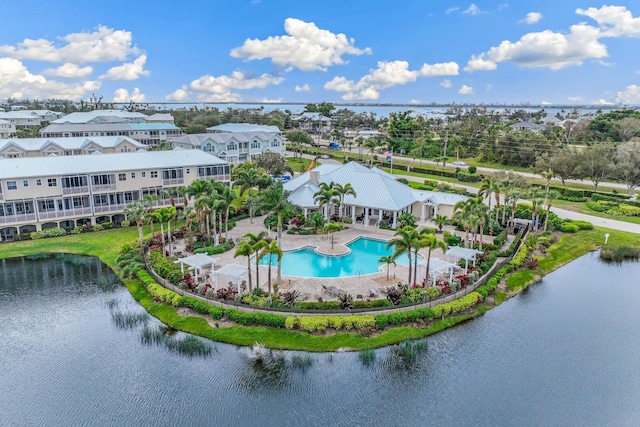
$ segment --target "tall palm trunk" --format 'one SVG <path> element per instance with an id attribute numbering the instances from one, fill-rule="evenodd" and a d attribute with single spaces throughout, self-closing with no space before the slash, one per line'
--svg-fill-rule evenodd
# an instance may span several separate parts
<path id="1" fill-rule="evenodd" d="M 281 215 L 278 215 L 277 232 L 277 241 L 278 247 L 282 250 L 281 244 L 282 238 L 282 220 Z M 282 282 L 282 258 L 281 256 L 278 260 L 277 267 L 277 272 L 276 283 L 280 286 Z"/>
<path id="2" fill-rule="evenodd" d="M 256 250 L 255 253 L 256 271 L 256 289 L 260 288 L 259 275 L 259 271 L 258 250 Z"/>
<path id="3" fill-rule="evenodd" d="M 272 263 L 272 255 L 270 252 L 269 256 L 269 260 L 268 279 L 268 295 L 271 296 L 271 281 Z"/>

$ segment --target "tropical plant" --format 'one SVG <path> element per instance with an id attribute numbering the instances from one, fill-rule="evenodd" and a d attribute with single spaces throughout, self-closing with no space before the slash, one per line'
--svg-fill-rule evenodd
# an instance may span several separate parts
<path id="1" fill-rule="evenodd" d="M 340 217 L 342 221 L 344 214 L 344 204 L 345 196 L 350 195 L 356 199 L 357 195 L 355 190 L 349 182 L 344 185 L 338 183 L 334 184 L 335 191 L 340 199 Z"/>
<path id="2" fill-rule="evenodd" d="M 138 230 L 140 243 L 140 247 L 143 248 L 143 227 L 146 216 L 148 212 L 148 207 L 140 200 L 136 200 L 125 207 L 124 213 L 130 221 L 135 221 Z"/>
<path id="3" fill-rule="evenodd" d="M 353 308 L 353 295 L 345 292 L 346 293 L 342 293 L 338 294 L 337 299 L 339 304 L 342 309 L 348 310 Z"/>
<path id="4" fill-rule="evenodd" d="M 340 203 L 340 197 L 336 191 L 334 182 L 326 183 L 322 181 L 319 185 L 319 191 L 314 194 L 313 199 L 318 205 L 321 210 L 325 205 L 326 207 L 324 218 L 329 219 L 329 213 L 333 205 Z"/>
<path id="5" fill-rule="evenodd" d="M 271 285 L 272 259 L 275 255 L 278 262 L 282 259 L 283 252 L 278 245 L 278 241 L 271 241 L 261 246 L 263 246 L 258 256 L 257 261 L 259 261 L 266 256 L 268 256 L 268 295 L 271 296 Z"/>
<path id="6" fill-rule="evenodd" d="M 267 236 L 267 231 L 261 231 L 260 233 L 256 234 L 249 232 L 244 235 L 244 237 L 251 246 L 251 248 L 256 258 L 256 289 L 260 289 L 259 272 L 259 267 L 258 258 L 260 251 L 269 243 L 265 240 Z"/>
<path id="7" fill-rule="evenodd" d="M 253 222 L 253 192 L 255 188 L 264 188 L 268 186 L 272 180 L 263 169 L 258 167 L 254 162 L 246 162 L 234 169 L 234 180 L 232 186 L 235 187 L 239 187 L 241 194 L 248 192 L 249 215 L 251 224 Z"/>
<path id="8" fill-rule="evenodd" d="M 442 232 L 443 226 L 448 225 L 449 221 L 448 217 L 444 216 L 446 215 L 437 214 L 434 219 L 434 221 L 440 232 Z"/>
<path id="9" fill-rule="evenodd" d="M 398 216 L 396 220 L 397 226 L 397 228 L 403 228 L 407 226 L 414 227 L 414 229 L 417 225 L 416 219 L 415 218 L 411 213 L 407 212 L 404 212 L 399 215 Z"/>
<path id="10" fill-rule="evenodd" d="M 252 285 L 251 264 L 251 256 L 254 252 L 251 244 L 247 241 L 241 241 L 235 252 L 234 257 L 235 258 L 239 256 L 243 256 L 247 257 L 248 275 L 248 279 L 249 293 L 251 293 L 253 289 Z"/>
<path id="11" fill-rule="evenodd" d="M 389 278 L 390 264 L 392 264 L 395 266 L 397 265 L 393 256 L 383 256 L 379 258 L 378 262 L 387 264 L 386 279 L 388 282 Z"/>
<path id="12" fill-rule="evenodd" d="M 438 240 L 434 234 L 423 232 L 428 229 L 423 229 L 420 233 L 419 247 L 428 249 L 427 257 L 426 261 L 425 286 L 428 286 L 429 279 L 430 265 L 431 254 L 433 249 L 437 249 L 440 248 L 444 253 L 448 248 L 447 244 L 443 240 Z"/>
<path id="13" fill-rule="evenodd" d="M 338 223 L 330 222 L 325 226 L 325 230 L 329 233 L 331 244 L 331 249 L 335 248 L 334 247 L 334 232 L 342 230 L 342 225 Z"/>
<path id="14" fill-rule="evenodd" d="M 404 253 L 407 253 L 409 263 L 407 284 L 412 284 L 412 252 L 418 240 L 418 233 L 414 227 L 406 226 L 395 232 L 394 237 L 387 242 L 387 249 L 393 247 L 394 251 L 392 257 L 395 259 Z"/>

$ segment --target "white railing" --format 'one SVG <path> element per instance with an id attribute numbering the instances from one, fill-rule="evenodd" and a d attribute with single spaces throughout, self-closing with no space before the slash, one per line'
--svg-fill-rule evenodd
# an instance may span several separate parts
<path id="1" fill-rule="evenodd" d="M 163 179 L 163 185 L 180 185 L 184 184 L 184 178 L 178 178 L 174 179 Z"/>
<path id="2" fill-rule="evenodd" d="M 35 213 L 31 213 L 29 214 L 20 214 L 5 216 L 0 216 L 0 223 L 3 224 L 23 222 L 31 221 L 35 221 L 36 217 Z"/>
<path id="3" fill-rule="evenodd" d="M 111 212 L 118 211 L 122 211 L 126 208 L 126 204 L 112 204 L 114 205 L 96 206 L 94 208 L 95 213 Z"/>
<path id="4" fill-rule="evenodd" d="M 117 185 L 115 184 L 100 184 L 98 185 L 92 185 L 91 187 L 92 191 L 102 191 L 115 190 L 117 189 Z"/>
<path id="5" fill-rule="evenodd" d="M 89 191 L 89 187 L 87 186 L 80 186 L 76 187 L 63 187 L 63 194 L 73 194 L 88 193 Z"/>

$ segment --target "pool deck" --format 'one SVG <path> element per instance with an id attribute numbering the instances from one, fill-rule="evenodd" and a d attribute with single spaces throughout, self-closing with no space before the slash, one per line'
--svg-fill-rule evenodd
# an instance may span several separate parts
<path id="1" fill-rule="evenodd" d="M 406 282 L 408 275 L 408 267 L 399 264 L 395 266 L 391 264 L 389 270 L 389 281 L 386 280 L 387 265 L 382 265 L 378 273 L 339 278 L 314 278 L 290 276 L 283 275 L 280 290 L 298 290 L 301 294 L 301 300 L 314 301 L 320 297 L 324 300 L 335 299 L 338 293 L 345 292 L 352 294 L 356 299 L 365 299 L 371 296 L 378 296 L 385 287 L 397 284 L 399 281 Z M 283 251 L 298 249 L 308 246 L 316 247 L 317 252 L 328 255 L 340 255 L 350 252 L 345 245 L 360 236 L 388 240 L 394 236 L 395 231 L 379 229 L 373 226 L 365 226 L 358 224 L 347 224 L 345 230 L 334 233 L 334 243 L 332 247 L 329 234 L 319 235 L 291 235 L 283 232 L 281 245 Z M 256 234 L 268 230 L 263 226 L 264 217 L 253 218 L 253 223 L 248 219 L 238 221 L 235 228 L 229 231 L 229 237 L 237 242 L 248 232 Z M 234 258 L 235 249 L 226 253 L 213 256 L 219 259 L 215 266 L 222 266 L 226 264 L 235 264 L 246 265 L 247 261 L 245 257 Z M 259 265 L 260 288 L 267 289 L 268 265 Z M 431 257 L 445 259 L 441 250 L 433 250 Z M 276 281 L 277 268 L 272 267 L 272 284 Z M 419 226 L 436 226 L 431 222 L 420 222 Z M 252 266 L 252 279 L 255 288 L 255 266 Z M 270 231 L 270 237 L 276 239 L 276 231 Z M 485 236 L 485 241 L 492 241 L 492 236 Z M 426 250 L 419 253 L 426 258 Z M 450 231 L 454 232 L 453 227 L 444 227 Z"/>

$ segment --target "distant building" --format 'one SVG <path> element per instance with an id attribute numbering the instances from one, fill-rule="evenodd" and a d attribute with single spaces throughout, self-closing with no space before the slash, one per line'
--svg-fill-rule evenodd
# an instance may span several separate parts
<path id="1" fill-rule="evenodd" d="M 75 226 L 91 225 L 106 222 L 120 223 L 125 219 L 124 210 L 128 204 L 147 195 L 160 196 L 154 205 L 165 206 L 171 203 L 165 192 L 183 186 L 187 186 L 196 179 L 207 180 L 212 179 L 229 184 L 230 177 L 229 164 L 213 155 L 197 150 L 180 150 L 96 155 L 0 159 L 0 240 L 13 240 L 17 235 L 53 227 L 60 227 L 71 231 Z M 174 203 L 181 207 L 182 201 L 174 198 Z"/>
<path id="2" fill-rule="evenodd" d="M 381 135 L 380 131 L 374 130 L 344 130 L 343 135 L 345 139 L 345 146 L 356 145 L 357 138 L 361 138 L 364 140 Z"/>
<path id="3" fill-rule="evenodd" d="M 284 139 L 276 126 L 267 126 L 266 128 L 275 128 L 279 132 L 253 131 L 239 132 L 223 131 L 219 131 L 215 133 L 195 134 L 190 134 L 168 140 L 173 146 L 188 149 L 196 149 L 211 153 L 232 164 L 242 163 L 246 161 L 250 161 L 253 157 L 268 152 L 274 152 L 284 155 L 285 149 L 285 144 Z"/>
<path id="4" fill-rule="evenodd" d="M 40 127 L 43 122 L 48 122 L 56 119 L 62 115 L 63 113 L 54 112 L 49 110 L 23 110 L 19 111 L 10 111 L 8 112 L 0 111 L 0 120 L 5 120 L 14 124 L 17 129 Z"/>
<path id="5" fill-rule="evenodd" d="M 87 124 L 110 123 L 145 123 L 148 116 L 139 112 L 132 112 L 124 110 L 91 110 L 93 111 L 81 112 L 76 112 L 69 114 L 51 122 L 53 124 Z"/>
<path id="6" fill-rule="evenodd" d="M 16 134 L 16 128 L 15 124 L 11 122 L 6 120 L 0 119 L 0 139 L 4 139 L 12 137 Z"/>
<path id="7" fill-rule="evenodd" d="M 538 134 L 544 130 L 545 126 L 538 124 L 530 122 L 518 122 L 511 125 L 510 128 L 513 132 L 530 132 Z"/>
<path id="8" fill-rule="evenodd" d="M 52 124 L 42 129 L 40 134 L 45 138 L 93 137 L 102 136 L 126 136 L 134 139 L 145 145 L 153 145 L 184 134 L 179 127 L 172 124 L 160 123 L 136 123 L 99 123 L 77 124 Z"/>
<path id="9" fill-rule="evenodd" d="M 106 136 L 102 137 L 84 137 L 62 138 L 22 138 L 0 139 L 0 157 L 9 158 L 39 157 L 55 155 L 56 156 L 62 156 L 92 154 L 96 153 L 105 154 L 132 152 L 140 150 L 145 150 L 146 146 L 137 141 L 125 136 Z"/>
<path id="10" fill-rule="evenodd" d="M 310 133 L 315 134 L 321 133 L 322 134 L 330 132 L 331 128 L 331 119 L 316 112 L 306 112 L 296 116 L 292 117 L 292 121 L 297 125 L 298 129 L 306 131 Z"/>

